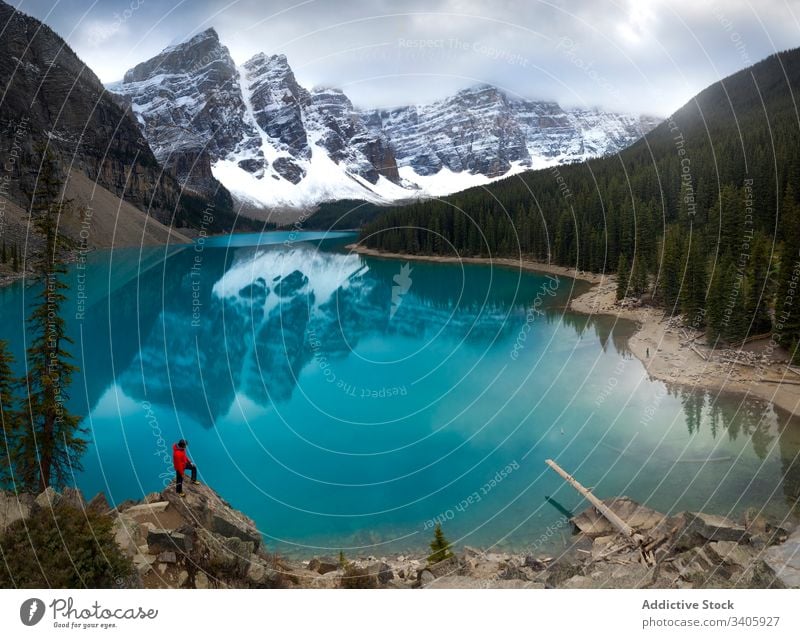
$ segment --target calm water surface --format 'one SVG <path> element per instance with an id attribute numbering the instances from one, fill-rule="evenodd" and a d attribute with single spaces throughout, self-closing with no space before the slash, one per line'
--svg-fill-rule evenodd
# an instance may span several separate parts
<path id="1" fill-rule="evenodd" d="M 171 478 L 170 447 L 177 438 L 187 438 L 202 479 L 256 520 L 270 547 L 291 555 L 343 549 L 349 553 L 378 554 L 422 548 L 430 540 L 432 521 L 441 520 L 448 536 L 459 544 L 535 550 L 559 543 L 569 531 L 563 513 L 582 507 L 579 497 L 543 464 L 552 457 L 602 497 L 625 494 L 664 511 L 699 509 L 737 516 L 750 506 L 780 517 L 794 508 L 800 493 L 800 424 L 763 403 L 670 388 L 651 380 L 625 347 L 631 324 L 564 313 L 568 298 L 586 288 L 581 282 L 485 266 L 394 261 L 351 255 L 344 247 L 353 236 L 272 233 L 209 239 L 203 245 L 94 253 L 84 269 L 70 268 L 71 298 L 67 311 L 75 358 L 82 371 L 73 384 L 70 405 L 82 414 L 91 446 L 74 481 L 90 495 L 102 489 L 115 503 L 158 490 Z M 18 284 L 0 291 L 4 332 L 19 359 L 25 347 L 20 318 L 35 289 Z"/>

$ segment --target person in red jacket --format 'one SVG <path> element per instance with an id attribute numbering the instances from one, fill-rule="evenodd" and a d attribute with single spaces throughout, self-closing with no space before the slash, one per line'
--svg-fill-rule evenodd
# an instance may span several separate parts
<path id="1" fill-rule="evenodd" d="M 185 496 L 182 490 L 184 474 L 187 469 L 191 472 L 191 480 L 192 484 L 198 484 L 197 477 L 197 468 L 189 459 L 186 453 L 187 441 L 182 439 L 173 445 L 173 462 L 176 472 L 176 491 L 181 497 Z"/>

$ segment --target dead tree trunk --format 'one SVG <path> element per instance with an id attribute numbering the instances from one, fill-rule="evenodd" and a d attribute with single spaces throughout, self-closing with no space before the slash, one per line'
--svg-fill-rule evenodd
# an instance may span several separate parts
<path id="1" fill-rule="evenodd" d="M 546 463 L 585 498 L 589 501 L 592 505 L 602 516 L 606 518 L 613 527 L 636 545 L 640 546 L 644 540 L 642 536 L 634 531 L 626 522 L 609 508 L 571 475 L 564 470 L 556 463 L 548 458 Z"/>

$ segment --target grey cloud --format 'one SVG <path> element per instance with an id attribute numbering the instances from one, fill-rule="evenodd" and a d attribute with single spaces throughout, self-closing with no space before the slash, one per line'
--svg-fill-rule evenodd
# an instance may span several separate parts
<path id="1" fill-rule="evenodd" d="M 259 51 L 286 54 L 300 81 L 307 86 L 324 85 L 342 87 L 359 106 L 385 106 L 415 102 L 427 102 L 474 83 L 488 82 L 525 97 L 552 98 L 569 105 L 595 105 L 665 115 L 677 108 L 705 86 L 772 53 L 799 45 L 800 23 L 789 2 L 772 0 L 751 4 L 745 1 L 661 0 L 560 1 L 550 4 L 528 0 L 433 0 L 279 1 L 266 3 L 259 0 L 100 0 L 91 5 L 77 0 L 63 0 L 54 6 L 51 0 L 21 0 L 18 8 L 44 20 L 60 33 L 105 82 L 120 78 L 126 69 L 198 31 L 213 25 L 239 64 Z"/>

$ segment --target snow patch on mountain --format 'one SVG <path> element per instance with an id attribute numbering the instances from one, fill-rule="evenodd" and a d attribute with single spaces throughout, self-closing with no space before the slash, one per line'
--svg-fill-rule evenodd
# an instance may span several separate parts
<path id="1" fill-rule="evenodd" d="M 296 184 L 282 178 L 272 171 L 261 179 L 239 167 L 235 159 L 220 160 L 211 165 L 213 174 L 234 196 L 249 203 L 270 208 L 310 208 L 321 202 L 345 199 L 361 199 L 380 204 L 408 198 L 414 194 L 381 176 L 376 184 L 371 184 L 337 164 L 320 148 L 312 148 L 312 159 L 297 163 L 303 168 L 305 177 Z"/>

